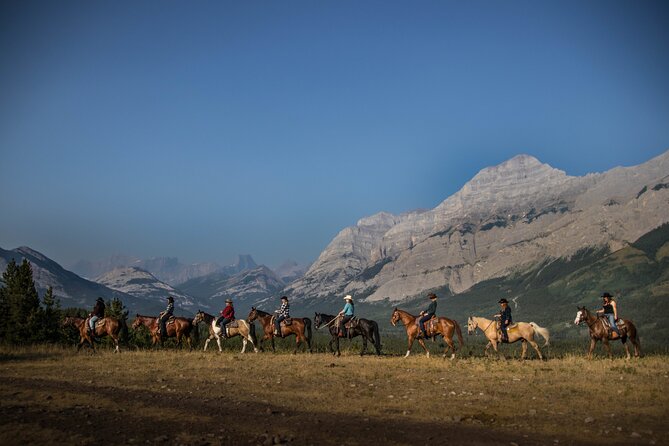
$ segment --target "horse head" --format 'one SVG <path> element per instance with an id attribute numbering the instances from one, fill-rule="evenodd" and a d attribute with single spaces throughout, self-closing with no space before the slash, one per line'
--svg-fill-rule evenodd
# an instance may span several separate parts
<path id="1" fill-rule="evenodd" d="M 574 321 L 575 325 L 579 325 L 582 322 L 586 321 L 590 314 L 588 310 L 587 310 L 585 306 L 582 307 L 578 306 L 577 308 L 578 310 Z"/>
<path id="2" fill-rule="evenodd" d="M 137 329 L 142 323 L 139 314 L 136 314 L 135 319 L 134 319 L 131 327 L 134 329 Z"/>
<path id="3" fill-rule="evenodd" d="M 250 323 L 254 321 L 258 318 L 258 312 L 256 308 L 254 307 L 252 307 L 250 312 L 247 318 L 247 321 Z"/>
<path id="4" fill-rule="evenodd" d="M 320 313 L 315 312 L 314 321 L 314 325 L 316 329 L 319 329 L 322 322 L 322 317 Z"/>
<path id="5" fill-rule="evenodd" d="M 204 320 L 204 312 L 198 309 L 198 310 L 192 322 L 193 325 L 196 325 Z"/>
<path id="6" fill-rule="evenodd" d="M 393 326 L 396 326 L 396 323 L 400 320 L 401 316 L 399 311 L 397 307 L 395 307 L 392 314 L 391 319 L 390 321 Z"/>
<path id="7" fill-rule="evenodd" d="M 467 323 L 468 329 L 468 334 L 470 335 L 474 334 L 477 327 L 477 323 L 474 320 L 472 316 L 469 316 L 468 321 L 468 325 Z"/>

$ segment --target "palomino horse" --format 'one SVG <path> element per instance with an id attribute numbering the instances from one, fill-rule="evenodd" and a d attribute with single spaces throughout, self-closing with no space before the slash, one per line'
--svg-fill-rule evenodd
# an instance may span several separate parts
<path id="1" fill-rule="evenodd" d="M 538 345 L 534 339 L 535 334 L 542 336 L 545 340 L 544 346 L 549 345 L 549 331 L 533 322 L 527 323 L 523 322 L 519 322 L 507 328 L 508 342 L 513 343 L 520 340 L 522 344 L 522 348 L 521 359 L 525 359 L 527 350 L 527 342 L 531 345 L 538 354 L 539 359 L 544 359 Z M 482 331 L 489 341 L 485 348 L 485 354 L 488 355 L 490 346 L 499 354 L 498 345 L 502 343 L 501 337 L 498 332 L 496 321 L 480 317 L 470 316 L 468 319 L 468 334 L 474 334 L 477 328 Z"/>
<path id="2" fill-rule="evenodd" d="M 306 342 L 308 346 L 309 352 L 312 352 L 311 341 L 312 333 L 311 320 L 307 318 L 303 318 L 293 317 L 290 325 L 281 324 L 281 337 L 285 337 L 294 334 L 296 337 L 296 345 L 293 353 L 296 353 L 298 347 L 302 342 Z M 274 328 L 273 315 L 262 311 L 252 307 L 247 319 L 248 323 L 252 323 L 257 319 L 262 326 L 264 335 L 258 342 L 261 349 L 263 341 L 268 339 L 271 340 L 272 351 L 275 351 Z"/>
<path id="3" fill-rule="evenodd" d="M 453 340 L 453 334 L 457 333 L 461 348 L 464 344 L 460 327 L 457 321 L 449 319 L 445 317 L 438 317 L 426 322 L 428 337 L 432 337 L 441 335 L 447 345 L 444 351 L 444 358 L 450 349 L 452 350 L 451 359 L 455 358 L 456 350 Z M 425 351 L 429 358 L 430 354 L 423 340 L 419 335 L 421 335 L 421 331 L 417 323 L 417 317 L 412 315 L 406 311 L 395 308 L 392 314 L 390 321 L 394 327 L 398 321 L 401 321 L 405 327 L 408 339 L 408 348 L 405 357 L 409 357 L 414 340 L 417 338 L 419 343 Z"/>
<path id="4" fill-rule="evenodd" d="M 241 336 L 243 345 L 240 353 L 244 353 L 248 342 L 250 342 L 257 354 L 258 350 L 255 344 L 255 332 L 254 325 L 247 322 L 243 319 L 237 319 L 227 325 L 227 338 Z M 222 329 L 216 323 L 217 318 L 203 311 L 198 311 L 193 321 L 193 325 L 196 326 L 201 322 L 205 322 L 209 330 L 209 336 L 205 342 L 204 349 L 205 352 L 211 340 L 215 339 L 218 345 L 219 351 L 222 352 L 221 338 L 226 339 L 221 335 Z"/>
<path id="5" fill-rule="evenodd" d="M 592 359 L 592 354 L 597 342 L 601 340 L 608 353 L 609 358 L 612 358 L 611 348 L 609 344 L 609 340 L 620 340 L 625 347 L 627 359 L 631 358 L 629 348 L 626 342 L 628 338 L 633 343 L 635 351 L 635 357 L 639 357 L 641 354 L 640 344 L 636 327 L 630 320 L 624 320 L 624 325 L 619 327 L 622 336 L 616 336 L 613 332 L 609 333 L 609 328 L 605 325 L 604 318 L 592 313 L 584 307 L 578 307 L 578 311 L 574 322 L 578 326 L 582 321 L 588 325 L 590 337 L 590 345 L 588 353 L 588 359 Z"/>
<path id="6" fill-rule="evenodd" d="M 374 345 L 377 355 L 381 355 L 381 347 L 379 331 L 377 322 L 371 320 L 359 318 L 357 325 L 347 330 L 348 337 L 353 338 L 358 336 L 362 336 L 363 345 L 360 353 L 361 357 L 366 352 L 368 340 Z M 332 353 L 340 357 L 340 349 L 337 322 L 335 320 L 336 316 L 327 314 L 315 313 L 314 324 L 318 330 L 322 326 L 328 326 L 332 338 L 328 344 Z M 333 346 L 336 342 L 336 352 Z"/>
<path id="7" fill-rule="evenodd" d="M 181 339 L 185 336 L 190 350 L 192 350 L 192 344 L 190 334 L 193 327 L 191 320 L 183 317 L 174 317 L 174 322 L 168 321 L 166 324 L 166 337 L 176 337 L 176 342 L 177 346 L 181 345 Z M 133 322 L 132 327 L 135 330 L 141 326 L 147 327 L 152 338 L 152 347 L 159 343 L 161 346 L 163 341 L 159 331 L 159 327 L 158 318 L 155 316 L 145 316 L 137 314 Z"/>
<path id="8" fill-rule="evenodd" d="M 115 346 L 114 352 L 120 352 L 119 347 L 119 341 L 121 329 L 125 326 L 125 320 L 121 320 L 111 317 L 100 318 L 96 323 L 94 336 L 99 337 L 109 335 L 112 339 Z M 66 317 L 61 326 L 75 326 L 79 331 L 80 337 L 80 341 L 77 347 L 78 352 L 86 341 L 91 347 L 95 351 L 94 341 L 88 327 L 90 318 L 72 317 Z"/>

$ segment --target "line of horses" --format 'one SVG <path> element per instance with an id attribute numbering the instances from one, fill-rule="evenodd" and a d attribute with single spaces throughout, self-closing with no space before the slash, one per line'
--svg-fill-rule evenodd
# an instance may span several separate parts
<path id="1" fill-rule="evenodd" d="M 270 341 L 272 351 L 275 351 L 275 340 L 273 315 L 253 307 L 246 319 L 238 319 L 228 325 L 226 335 L 216 323 L 217 317 L 199 310 L 193 319 L 182 317 L 173 317 L 166 325 L 166 334 L 161 336 L 157 317 L 136 314 L 131 327 L 136 330 L 143 326 L 150 332 L 153 346 L 162 345 L 164 338 L 174 338 L 178 347 L 184 340 L 192 351 L 191 331 L 200 323 L 206 323 L 209 333 L 204 346 L 204 352 L 212 340 L 217 341 L 218 349 L 222 351 L 221 340 L 239 336 L 242 340 L 242 354 L 250 343 L 256 353 L 263 349 L 263 342 Z M 631 357 L 627 341 L 631 341 L 634 346 L 636 358 L 641 355 L 638 333 L 632 321 L 624 320 L 620 336 L 614 337 L 601 317 L 583 307 L 579 307 L 574 324 L 587 324 L 590 334 L 590 345 L 587 356 L 590 360 L 597 342 L 601 341 L 607 350 L 608 356 L 612 357 L 609 340 L 621 340 L 625 348 L 627 359 Z M 88 318 L 66 317 L 61 325 L 76 327 L 81 337 L 76 350 L 87 344 L 95 351 L 94 338 L 108 336 L 113 340 L 115 352 L 119 352 L 120 330 L 126 329 L 125 320 L 112 317 L 100 318 L 93 333 L 88 330 Z M 464 344 L 461 329 L 457 321 L 444 317 L 435 317 L 426 322 L 427 338 L 442 337 L 445 344 L 444 357 L 450 352 L 452 360 Z M 509 343 L 522 342 L 521 359 L 525 359 L 528 343 L 536 352 L 540 360 L 544 358 L 535 339 L 538 335 L 544 339 L 544 347 L 549 344 L 550 332 L 534 322 L 518 322 L 507 329 Z M 359 317 L 346 331 L 346 338 L 362 337 L 361 356 L 367 352 L 368 343 L 372 344 L 377 355 L 381 355 L 381 341 L 377 322 Z M 395 307 L 390 320 L 392 325 L 402 324 L 406 331 L 408 346 L 405 357 L 409 357 L 414 341 L 418 342 L 429 358 L 430 354 L 418 324 L 418 317 Z M 289 325 L 281 324 L 280 338 L 295 336 L 294 354 L 302 344 L 312 353 L 312 321 L 305 317 L 292 317 Z M 488 357 L 490 347 L 499 355 L 499 345 L 503 342 L 496 321 L 482 317 L 470 316 L 467 324 L 468 334 L 475 334 L 479 329 L 488 340 L 484 353 Z M 328 344 L 331 353 L 340 356 L 340 336 L 337 316 L 315 312 L 314 323 L 316 329 L 327 328 L 331 338 Z M 263 332 L 258 340 L 255 329 L 255 321 L 259 322 Z M 459 349 L 453 341 L 454 335 L 459 340 Z"/>

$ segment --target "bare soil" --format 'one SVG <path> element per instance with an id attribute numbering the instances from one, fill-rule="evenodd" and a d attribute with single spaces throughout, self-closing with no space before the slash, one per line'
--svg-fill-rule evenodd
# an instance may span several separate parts
<path id="1" fill-rule="evenodd" d="M 669 403 L 669 361 L 662 355 L 633 360 L 587 360 L 578 357 L 539 361 L 500 361 L 475 358 L 454 361 L 420 356 L 405 358 L 344 355 L 340 359 L 324 354 L 237 354 L 213 352 L 159 351 L 76 353 L 71 349 L 38 347 L 22 349 L 0 349 L 0 443 L 5 444 L 131 444 L 266 445 L 277 444 L 324 445 L 403 444 L 409 445 L 458 444 L 484 445 L 643 444 L 669 444 L 667 422 Z"/>

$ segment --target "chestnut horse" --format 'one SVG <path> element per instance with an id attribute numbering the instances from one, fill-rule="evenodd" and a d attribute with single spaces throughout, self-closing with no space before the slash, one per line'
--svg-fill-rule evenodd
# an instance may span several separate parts
<path id="1" fill-rule="evenodd" d="M 635 357 L 641 356 L 641 349 L 636 328 L 632 321 L 624 319 L 624 325 L 619 327 L 621 335 L 617 336 L 605 325 L 604 318 L 592 313 L 584 307 L 578 307 L 578 311 L 574 322 L 578 326 L 582 321 L 588 325 L 590 337 L 590 345 L 588 353 L 588 359 L 592 359 L 592 354 L 597 342 L 601 341 L 606 349 L 609 357 L 612 358 L 611 348 L 609 344 L 609 340 L 620 340 L 625 347 L 627 359 L 631 358 L 629 348 L 627 342 L 628 337 L 634 346 L 635 352 Z"/>
<path id="2" fill-rule="evenodd" d="M 196 326 L 201 322 L 205 322 L 209 330 L 209 336 L 205 342 L 204 349 L 205 352 L 211 340 L 215 339 L 218 345 L 219 351 L 222 352 L 221 339 L 230 338 L 240 336 L 243 344 L 241 353 L 244 353 L 249 341 L 257 354 L 258 350 L 255 344 L 255 332 L 254 325 L 247 322 L 243 319 L 236 319 L 232 324 L 236 323 L 236 327 L 230 327 L 230 323 L 227 326 L 228 335 L 224 338 L 221 334 L 221 328 L 216 323 L 217 318 L 203 311 L 198 311 L 193 321 L 193 325 Z"/>
<path id="3" fill-rule="evenodd" d="M 193 325 L 191 320 L 183 317 L 173 317 L 174 321 L 173 323 L 166 323 L 166 337 L 176 337 L 176 342 L 177 346 L 181 345 L 181 339 L 185 336 L 190 350 L 192 350 L 192 344 L 190 336 Z M 159 344 L 162 346 L 163 339 L 160 335 L 158 318 L 155 316 L 145 316 L 137 314 L 131 327 L 135 330 L 141 326 L 147 327 L 152 338 L 152 346 Z"/>
<path id="4" fill-rule="evenodd" d="M 459 339 L 460 347 L 464 345 L 460 327 L 457 321 L 449 319 L 445 317 L 438 317 L 426 322 L 426 325 L 428 337 L 434 337 L 440 334 L 447 345 L 443 355 L 445 358 L 449 350 L 452 350 L 451 359 L 455 359 L 456 349 L 453 340 L 453 334 L 456 333 Z M 401 321 L 405 327 L 408 340 L 408 348 L 405 357 L 409 357 L 414 340 L 417 339 L 429 358 L 430 354 L 421 336 L 421 331 L 417 323 L 417 317 L 412 315 L 406 311 L 395 308 L 392 314 L 390 321 L 394 327 L 398 321 Z"/>
<path id="5" fill-rule="evenodd" d="M 282 321 L 281 326 L 280 338 L 292 335 L 296 335 L 296 344 L 293 354 L 297 352 L 298 347 L 302 342 L 306 342 L 310 353 L 312 352 L 311 341 L 312 334 L 311 321 L 309 318 L 305 318 L 291 317 L 292 322 L 291 325 L 285 325 Z M 252 323 L 257 319 L 262 326 L 264 335 L 258 342 L 262 350 L 262 342 L 267 339 L 271 340 L 272 350 L 275 353 L 275 340 L 273 315 L 262 311 L 252 307 L 247 319 L 248 323 Z"/>
<path id="6" fill-rule="evenodd" d="M 111 337 L 115 345 L 114 352 L 120 352 L 119 347 L 119 343 L 120 333 L 125 324 L 125 320 L 121 320 L 111 317 L 100 318 L 96 323 L 94 336 L 98 337 L 107 336 Z M 78 352 L 86 341 L 91 347 L 95 351 L 94 341 L 88 327 L 90 318 L 72 317 L 66 317 L 62 323 L 62 327 L 73 326 L 78 329 L 80 337 L 80 341 L 77 347 Z"/>
<path id="7" fill-rule="evenodd" d="M 528 323 L 524 322 L 519 322 L 507 328 L 508 339 L 508 343 L 513 343 L 520 340 L 522 344 L 522 348 L 521 359 L 525 360 L 528 342 L 538 354 L 539 359 L 544 359 L 538 345 L 534 339 L 535 334 L 542 336 L 545 340 L 544 346 L 549 345 L 549 338 L 550 334 L 548 330 L 533 322 Z M 485 348 L 485 354 L 488 355 L 491 345 L 495 352 L 499 354 L 498 345 L 502 343 L 498 330 L 496 320 L 492 320 L 481 317 L 470 316 L 468 319 L 468 334 L 474 334 L 477 328 L 482 331 L 489 341 Z"/>

